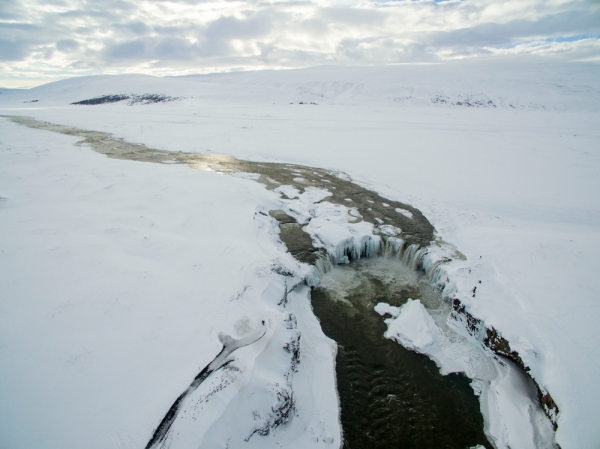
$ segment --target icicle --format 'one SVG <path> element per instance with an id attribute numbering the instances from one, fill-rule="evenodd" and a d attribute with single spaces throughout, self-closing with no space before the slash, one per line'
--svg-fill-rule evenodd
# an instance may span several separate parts
<path id="1" fill-rule="evenodd" d="M 341 264 L 347 264 L 352 260 L 356 260 L 367 257 L 367 258 L 371 257 L 379 252 L 381 241 L 380 236 L 364 235 L 360 237 L 351 237 L 340 242 L 332 249 L 327 248 L 327 249 L 332 257 L 332 262 L 334 265 Z"/>
<path id="2" fill-rule="evenodd" d="M 318 267 L 315 265 L 316 266 L 311 266 L 309 271 L 305 277 L 304 280 L 307 286 L 311 287 L 315 287 L 319 284 L 324 273 L 321 273 Z"/>
<path id="3" fill-rule="evenodd" d="M 348 263 L 353 260 L 378 256 L 386 258 L 396 258 L 412 270 L 419 271 L 423 273 L 433 287 L 444 290 L 449 283 L 449 278 L 445 265 L 452 260 L 446 251 L 437 251 L 435 246 L 422 247 L 417 244 L 408 244 L 401 238 L 396 236 L 363 234 L 364 235 L 354 235 L 339 242 L 334 247 L 325 245 L 326 254 L 322 254 L 315 262 L 305 280 L 308 286 L 318 285 L 323 276 L 335 266 Z"/>

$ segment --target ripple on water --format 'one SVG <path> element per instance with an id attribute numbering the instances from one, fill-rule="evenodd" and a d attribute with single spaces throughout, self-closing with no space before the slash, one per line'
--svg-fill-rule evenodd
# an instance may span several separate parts
<path id="1" fill-rule="evenodd" d="M 326 335 L 335 340 L 339 345 L 336 368 L 345 449 L 355 449 L 399 447 L 404 448 L 468 448 L 479 444 L 490 447 L 483 431 L 484 424 L 478 401 L 465 375 L 442 376 L 435 364 L 425 356 L 408 350 L 395 342 L 382 337 L 387 328 L 382 318 L 372 309 L 379 301 L 401 306 L 409 298 L 420 298 L 429 309 L 443 307 L 440 295 L 415 273 L 399 262 L 382 259 L 363 259 L 346 266 L 336 268 L 326 275 L 320 285 L 312 290 L 312 306 Z"/>

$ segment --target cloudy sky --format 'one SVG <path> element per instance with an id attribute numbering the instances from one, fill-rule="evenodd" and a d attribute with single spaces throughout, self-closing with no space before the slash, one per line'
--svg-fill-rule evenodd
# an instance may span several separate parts
<path id="1" fill-rule="evenodd" d="M 600 0 L 453 0 L 445 1 L 263 0 L 0 0 L 0 87 L 25 87 L 76 75 L 132 72 L 167 75 L 267 68 L 287 68 L 329 64 L 382 64 L 416 62 L 433 62 L 447 59 L 500 57 L 513 54 L 568 60 L 600 60 Z"/>

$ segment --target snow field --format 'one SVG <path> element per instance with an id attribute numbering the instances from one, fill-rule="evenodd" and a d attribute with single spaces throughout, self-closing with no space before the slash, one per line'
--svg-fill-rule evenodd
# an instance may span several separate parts
<path id="1" fill-rule="evenodd" d="M 29 129 L 1 120 L 2 177 L 2 300 L 0 372 L 3 402 L 0 406 L 2 445 L 13 448 L 54 447 L 144 447 L 161 418 L 198 372 L 221 351 L 220 333 L 242 337 L 264 320 L 270 329 L 263 339 L 233 353 L 229 371 L 217 371 L 182 410 L 191 415 L 195 400 L 210 395 L 211 406 L 198 411 L 193 426 L 175 425 L 173 430 L 191 430 L 181 442 L 174 438 L 171 447 L 212 447 L 226 435 L 222 431 L 233 419 L 240 434 L 233 435 L 228 447 L 265 447 L 264 435 L 244 441 L 254 429 L 263 427 L 278 400 L 277 389 L 294 387 L 295 406 L 290 425 L 271 431 L 269 437 L 292 446 L 339 447 L 338 409 L 333 368 L 336 347 L 323 334 L 310 309 L 306 287 L 290 293 L 289 312 L 278 305 L 285 288 L 285 278 L 270 271 L 276 258 L 296 268 L 297 264 L 277 247 L 275 222 L 256 223 L 256 204 L 279 208 L 277 197 L 256 183 L 212 173 L 198 172 L 183 166 L 167 166 L 110 160 L 85 148 L 73 147 L 74 138 Z M 288 330 L 290 315 L 308 330 L 302 338 L 302 360 L 297 373 L 290 373 L 291 353 L 282 347 L 300 332 L 295 324 Z M 231 383 L 220 392 L 218 384 Z M 260 397 L 259 401 L 248 401 L 248 396 Z"/>
<path id="2" fill-rule="evenodd" d="M 598 178 L 600 167 L 597 64 L 522 65 L 508 62 L 501 66 L 473 65 L 406 66 L 370 68 L 318 68 L 296 71 L 247 73 L 164 79 L 135 76 L 72 79 L 26 91 L 4 92 L 0 101 L 1 113 L 28 115 L 53 122 L 106 132 L 159 149 L 223 153 L 254 160 L 281 161 L 340 170 L 387 197 L 415 205 L 434 223 L 440 237 L 454 245 L 467 259 L 445 267 L 449 290 L 478 318 L 500 331 L 522 358 L 540 387 L 550 392 L 561 410 L 556 440 L 564 448 L 597 448 L 600 442 L 596 419 L 600 388 L 595 376 L 600 358 L 597 299 L 599 292 L 593 280 L 598 269 L 597 254 L 600 250 Z M 140 214 L 133 199 L 125 211 L 137 211 L 129 219 L 130 232 L 118 231 L 109 240 L 103 232 L 118 225 L 102 221 L 111 215 L 95 203 L 96 221 L 76 215 L 80 224 L 96 226 L 102 238 L 71 229 L 67 237 L 82 244 L 73 244 L 69 257 L 74 268 L 59 270 L 50 255 L 41 252 L 53 248 L 46 233 L 63 229 L 57 225 L 49 230 L 29 228 L 29 217 L 5 216 L 12 227 L 4 235 L 21 235 L 19 251 L 13 249 L 3 271 L 4 279 L 13 279 L 8 297 L 31 298 L 58 284 L 57 279 L 80 280 L 63 284 L 59 297 L 68 298 L 73 286 L 86 283 L 95 294 L 107 285 L 123 285 L 116 293 L 135 291 L 152 298 L 171 289 L 142 288 L 142 270 L 164 279 L 171 275 L 174 307 L 164 309 L 149 301 L 165 318 L 156 324 L 159 336 L 166 326 L 185 328 L 197 313 L 183 298 L 198 287 L 182 279 L 188 271 L 165 268 L 158 262 L 127 252 L 137 248 L 126 235 L 157 231 L 138 217 L 153 209 L 147 205 Z M 264 251 L 272 251 L 273 239 L 242 239 L 249 215 L 231 224 L 233 243 L 224 249 L 207 238 L 186 260 L 189 231 L 181 240 L 163 235 L 165 243 L 157 247 L 166 254 L 179 241 L 178 256 L 160 256 L 172 266 L 188 261 L 191 266 L 199 253 L 216 257 L 217 263 L 205 263 L 206 274 L 196 278 L 208 296 L 218 296 L 220 271 L 233 260 L 255 261 L 254 242 Z M 42 203 L 29 202 L 30 211 L 41 207 L 54 221 L 75 214 L 62 209 L 89 210 L 90 200 L 73 202 L 56 187 L 68 184 L 70 191 L 86 191 L 62 175 L 81 171 L 79 159 L 62 161 L 72 170 L 32 172 L 34 165 L 18 162 L 20 176 L 11 165 L 3 165 L 0 210 L 7 211 L 18 189 L 15 177 L 39 179 L 37 190 L 48 195 Z M 203 329 L 205 339 L 178 337 L 179 352 L 167 352 L 167 342 L 157 342 L 168 371 L 163 380 L 179 385 L 166 392 L 155 412 L 168 407 L 190 380 L 188 375 L 212 360 L 220 348 L 216 332 Z M 129 93 L 158 92 L 186 99 L 168 104 L 137 105 L 68 106 L 70 102 L 121 91 Z M 7 310 L 4 332 L 14 341 L 23 327 L 41 332 L 41 327 L 31 323 L 39 304 L 31 299 Z M 15 135 L 27 143 L 34 134 L 39 150 L 20 148 L 42 164 L 50 136 L 3 123 L 2 142 Z M 185 175 L 182 167 L 133 168 L 133 162 L 112 177 L 122 183 L 168 169 L 172 190 Z M 112 258 L 109 282 L 92 279 L 88 272 L 98 273 L 98 264 L 80 262 L 82 255 L 101 249 Z M 77 346 L 63 335 L 73 348 L 61 357 L 68 359 L 95 349 L 94 355 L 78 357 L 76 364 L 97 358 L 109 340 L 116 347 L 120 340 L 111 332 L 99 344 Z M 226 216 L 211 212 L 196 216 L 194 235 L 218 236 Z M 38 365 L 48 351 L 37 349 L 26 360 L 14 356 L 4 370 L 14 370 L 11 384 L 20 385 L 28 364 Z M 79 315 L 64 315 L 75 307 L 66 305 L 62 314 L 64 328 L 85 336 L 90 326 L 73 329 Z M 176 195 L 160 214 L 164 220 L 180 216 L 179 200 L 187 195 Z M 5 423 L 42 418 L 23 405 Z M 252 201 L 238 203 L 239 195 L 222 198 L 215 193 L 214 208 L 220 200 L 229 201 L 242 216 Z M 497 108 L 450 105 L 467 97 L 493 102 Z M 241 191 L 264 192 L 247 181 L 225 179 L 214 186 L 245 184 Z M 188 355 L 202 340 L 213 349 L 193 357 Z M 227 296 L 242 290 L 245 283 L 227 281 Z M 146 424 L 124 430 L 126 435 L 147 435 Z M 103 169 L 90 181 L 105 187 Z M 46 422 L 44 431 L 56 437 L 58 427 Z M 71 148 L 78 158 L 102 159 Z M 132 349 L 122 360 L 144 359 Z M 106 385 L 106 376 L 95 375 L 93 384 Z M 90 199 L 109 195 L 111 188 L 90 195 Z M 277 201 L 268 195 L 253 205 Z M 73 140 L 60 135 L 56 141 L 71 144 Z M 298 101 L 316 101 L 319 105 L 299 105 Z M 124 162 L 102 161 L 102 167 Z M 218 175 L 204 185 L 207 192 Z M 232 327 L 236 317 L 225 315 Z M 157 362 L 141 362 L 142 369 Z M 41 100 L 31 106 L 22 101 Z M 152 184 L 139 193 L 152 192 Z M 81 425 L 83 413 L 74 418 Z M 189 360 L 187 372 L 181 360 Z M 16 283 L 27 288 L 17 291 Z"/>

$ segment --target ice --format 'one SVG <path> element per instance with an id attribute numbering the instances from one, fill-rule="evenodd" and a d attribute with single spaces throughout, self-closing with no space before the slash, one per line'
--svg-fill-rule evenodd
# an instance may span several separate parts
<path id="1" fill-rule="evenodd" d="M 488 350 L 456 333 L 442 322 L 443 332 L 419 300 L 409 299 L 398 311 L 384 303 L 378 304 L 375 309 L 381 315 L 391 314 L 393 318 L 384 320 L 388 326 L 385 337 L 396 341 L 405 347 L 426 355 L 433 359 L 439 367 L 442 374 L 457 372 L 465 373 L 472 381 L 473 388 L 480 397 L 481 409 L 485 419 L 485 433 L 498 449 L 521 448 L 519 449 L 557 448 L 552 428 L 539 405 L 534 385 L 515 365 L 506 360 L 490 356 Z"/>
<path id="2" fill-rule="evenodd" d="M 408 217 L 408 218 L 412 218 L 412 214 L 411 212 L 404 209 L 396 208 L 395 211 L 399 213 Z"/>
<path id="3" fill-rule="evenodd" d="M 400 312 L 400 308 L 393 306 L 388 305 L 390 304 L 384 303 L 378 303 L 374 308 L 375 311 L 379 314 L 383 316 L 387 314 L 391 315 L 392 317 L 396 317 L 398 316 Z"/>
<path id="4" fill-rule="evenodd" d="M 284 195 L 289 198 L 298 198 L 300 194 L 300 191 L 294 187 L 289 185 L 285 185 L 287 186 L 282 186 L 278 187 L 275 191 Z"/>
<path id="5" fill-rule="evenodd" d="M 380 240 L 378 236 L 371 235 L 372 225 L 366 222 L 354 223 L 348 223 L 344 217 L 347 211 L 342 211 L 344 215 L 333 214 L 323 216 L 319 215 L 310 221 L 305 230 L 318 241 L 319 246 L 324 247 L 333 258 L 336 263 L 347 263 L 352 259 L 359 259 L 362 257 L 367 257 L 376 252 L 379 247 Z"/>
<path id="6" fill-rule="evenodd" d="M 401 229 L 391 225 L 382 225 L 378 227 L 378 228 L 380 232 L 389 237 L 393 237 L 398 236 L 401 234 Z"/>
<path id="7" fill-rule="evenodd" d="M 259 180 L 260 175 L 253 173 L 237 172 L 233 174 L 233 176 L 245 179 Z"/>
<path id="8" fill-rule="evenodd" d="M 434 320 L 425 309 L 419 300 L 409 299 L 397 312 L 390 309 L 386 312 L 393 316 L 396 313 L 395 319 L 389 319 L 387 332 L 384 337 L 396 340 L 409 349 L 419 350 L 418 352 L 426 353 L 429 346 L 435 344 L 441 337 L 441 333 L 435 324 Z"/>

